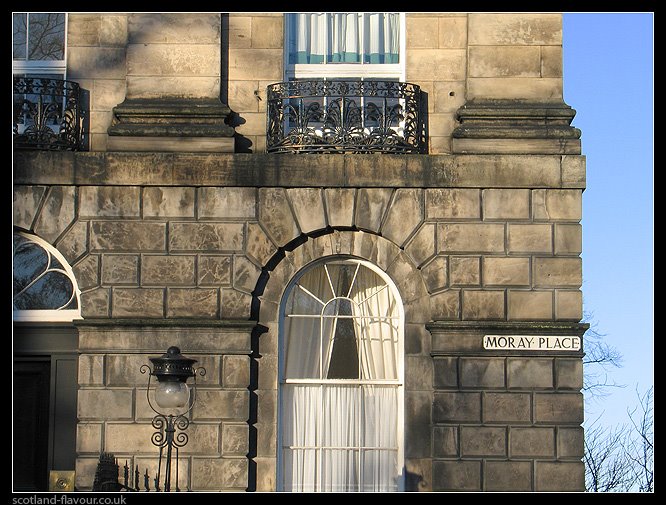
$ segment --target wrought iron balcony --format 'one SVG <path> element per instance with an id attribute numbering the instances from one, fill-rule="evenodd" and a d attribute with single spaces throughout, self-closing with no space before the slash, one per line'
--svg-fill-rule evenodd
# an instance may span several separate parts
<path id="1" fill-rule="evenodd" d="M 71 81 L 38 77 L 14 77 L 13 89 L 14 97 L 13 128 L 14 148 L 25 149 L 58 150 L 80 150 L 82 145 L 82 125 L 81 94 L 79 84 Z"/>
<path id="2" fill-rule="evenodd" d="M 418 85 L 394 81 L 366 80 L 297 80 L 269 85 L 267 91 L 267 153 L 297 152 L 312 153 L 329 153 L 333 152 L 366 153 L 380 152 L 397 154 L 421 152 L 423 131 L 420 115 L 420 89 Z"/>

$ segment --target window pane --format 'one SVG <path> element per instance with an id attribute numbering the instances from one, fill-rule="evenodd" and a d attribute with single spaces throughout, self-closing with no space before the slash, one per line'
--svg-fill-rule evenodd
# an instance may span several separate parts
<path id="1" fill-rule="evenodd" d="M 29 17 L 28 48 L 28 60 L 64 60 L 65 29 L 65 15 L 61 13 L 31 13 Z"/>
<path id="2" fill-rule="evenodd" d="M 332 63 L 360 63 L 361 59 L 362 43 L 361 36 L 362 24 L 362 19 L 360 15 L 355 13 L 338 13 L 334 14 L 329 14 L 328 21 L 328 41 L 327 62 Z"/>
<path id="3" fill-rule="evenodd" d="M 400 19 L 398 13 L 367 13 L 364 20 L 365 24 L 364 31 L 365 36 L 364 53 L 364 62 L 374 64 L 390 64 L 399 63 L 400 33 Z"/>
<path id="4" fill-rule="evenodd" d="M 13 59 L 26 59 L 26 25 L 27 13 L 13 13 Z"/>

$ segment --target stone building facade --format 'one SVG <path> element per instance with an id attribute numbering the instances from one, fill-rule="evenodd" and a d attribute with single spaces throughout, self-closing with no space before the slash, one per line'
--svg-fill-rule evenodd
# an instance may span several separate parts
<path id="1" fill-rule="evenodd" d="M 582 318 L 581 218 L 585 171 L 578 130 L 570 126 L 575 112 L 562 100 L 562 27 L 560 14 L 409 13 L 403 16 L 405 80 L 420 87 L 425 140 L 419 154 L 266 153 L 267 86 L 284 80 L 285 16 L 281 13 L 182 14 L 67 14 L 67 78 L 78 82 L 86 95 L 86 149 L 75 151 L 14 150 L 14 231 L 37 236 L 58 251 L 70 266 L 80 293 L 80 316 L 69 322 L 15 320 L 15 356 L 71 356 L 76 401 L 71 448 L 50 444 L 48 470 L 75 470 L 77 490 L 91 490 L 100 453 L 106 452 L 154 474 L 158 460 L 141 366 L 173 344 L 205 366 L 179 466 L 180 488 L 196 491 L 280 491 L 281 370 L 285 297 L 296 274 L 323 258 L 355 258 L 374 265 L 391 279 L 401 305 L 401 489 L 412 491 L 584 491 L 583 443 L 582 348 L 489 346 L 487 336 L 579 342 L 586 328 Z M 16 342 L 55 330 L 70 333 L 65 350 Z"/>

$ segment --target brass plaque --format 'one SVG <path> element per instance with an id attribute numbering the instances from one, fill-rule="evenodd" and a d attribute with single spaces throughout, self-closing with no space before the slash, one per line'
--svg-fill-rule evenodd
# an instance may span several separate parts
<path id="1" fill-rule="evenodd" d="M 50 471 L 49 484 L 49 491 L 60 492 L 65 492 L 74 491 L 75 475 L 75 471 L 55 470 Z"/>

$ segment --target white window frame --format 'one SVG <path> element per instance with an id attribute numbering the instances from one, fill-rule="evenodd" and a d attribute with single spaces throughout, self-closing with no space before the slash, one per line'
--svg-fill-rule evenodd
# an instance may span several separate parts
<path id="1" fill-rule="evenodd" d="M 73 270 L 63 255 L 53 246 L 46 241 L 36 235 L 20 231 L 14 232 L 25 237 L 40 246 L 49 254 L 55 257 L 60 263 L 72 283 L 73 293 L 77 301 L 77 309 L 47 309 L 25 310 L 13 310 L 13 321 L 18 322 L 70 322 L 83 319 L 81 315 L 81 308 L 80 291 Z"/>
<path id="2" fill-rule="evenodd" d="M 341 255 L 337 255 L 318 259 L 313 261 L 301 269 L 292 279 L 284 291 L 280 306 L 278 349 L 278 390 L 277 401 L 278 409 L 277 432 L 276 485 L 278 492 L 284 489 L 283 461 L 283 414 L 282 405 L 283 385 L 294 384 L 327 385 L 395 385 L 398 392 L 398 411 L 396 416 L 397 462 L 398 466 L 403 471 L 398 475 L 397 492 L 404 491 L 405 487 L 404 430 L 404 391 L 405 387 L 404 378 L 404 304 L 394 281 L 382 270 L 371 262 L 359 258 Z M 286 346 L 285 321 L 287 317 L 291 317 L 286 310 L 288 300 L 292 291 L 298 287 L 298 281 L 306 272 L 323 264 L 333 264 L 337 262 L 350 260 L 358 263 L 370 269 L 380 277 L 391 291 L 396 301 L 399 317 L 398 349 L 399 357 L 397 367 L 398 379 L 377 379 L 373 380 L 365 379 L 285 379 L 286 359 L 287 350 Z M 327 304 L 332 300 L 324 302 Z"/>
<path id="3" fill-rule="evenodd" d="M 285 81 L 292 79 L 334 79 L 373 78 L 396 79 L 400 81 L 405 81 L 406 69 L 406 17 L 404 12 L 399 12 L 400 22 L 399 63 L 392 64 L 364 63 L 362 58 L 360 63 L 329 63 L 293 64 L 289 64 L 289 42 L 288 38 L 291 31 L 291 25 L 293 17 L 286 13 L 284 17 L 284 51 L 283 58 L 285 71 L 284 76 Z M 356 14 L 364 14 L 363 11 Z"/>
<path id="4" fill-rule="evenodd" d="M 68 13 L 64 12 L 52 12 L 55 14 L 64 14 L 65 19 L 64 24 L 64 48 L 62 60 L 34 60 L 22 59 L 16 60 L 12 59 L 12 71 L 14 75 L 24 75 L 28 77 L 32 75 L 47 75 L 60 76 L 65 80 L 67 76 L 68 24 Z M 26 11 L 28 17 L 26 25 L 26 46 L 29 35 L 29 17 L 31 13 Z M 25 13 L 22 11 L 11 12 L 13 21 L 13 14 Z M 31 12 L 35 14 L 40 14 L 43 12 Z M 27 47 L 26 49 L 26 59 L 27 57 Z"/>

